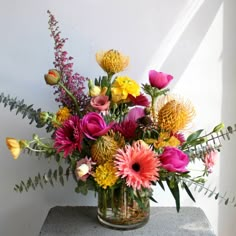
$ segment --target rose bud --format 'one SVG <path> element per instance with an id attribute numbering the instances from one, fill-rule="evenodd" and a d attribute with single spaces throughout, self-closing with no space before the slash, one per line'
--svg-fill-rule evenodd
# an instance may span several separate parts
<path id="1" fill-rule="evenodd" d="M 93 81 L 91 80 L 90 79 L 88 83 L 89 91 L 89 95 L 92 97 L 100 95 L 101 91 L 101 88 L 98 86 L 94 85 Z"/>
<path id="2" fill-rule="evenodd" d="M 52 85 L 56 85 L 60 80 L 61 79 L 60 72 L 55 69 L 52 69 L 48 71 L 48 74 L 45 74 L 44 77 L 47 84 Z"/>

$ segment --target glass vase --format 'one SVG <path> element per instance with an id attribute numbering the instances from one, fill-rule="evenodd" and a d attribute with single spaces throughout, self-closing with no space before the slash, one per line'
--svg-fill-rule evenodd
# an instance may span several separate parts
<path id="1" fill-rule="evenodd" d="M 150 209 L 149 192 L 145 191 L 135 191 L 128 189 L 127 185 L 123 185 L 116 188 L 108 189 L 100 189 L 98 192 L 98 204 L 97 215 L 98 219 L 101 224 L 111 228 L 118 229 L 126 230 L 131 229 L 142 227 L 144 225 L 148 222 L 150 213 Z"/>

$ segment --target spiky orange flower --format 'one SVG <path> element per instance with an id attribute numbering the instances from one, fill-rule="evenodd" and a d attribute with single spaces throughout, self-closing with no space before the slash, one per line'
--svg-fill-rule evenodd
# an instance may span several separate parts
<path id="1" fill-rule="evenodd" d="M 172 98 L 163 105 L 160 109 L 158 113 L 158 124 L 162 130 L 170 131 L 171 132 L 175 133 L 178 131 L 185 129 L 187 126 L 192 120 L 195 114 L 195 112 L 194 108 L 191 104 L 190 102 L 187 102 L 183 100 L 179 99 Z"/>
<path id="2" fill-rule="evenodd" d="M 110 161 L 114 159 L 114 155 L 117 151 L 117 150 L 125 145 L 124 137 L 119 134 L 120 133 L 115 133 L 110 131 L 109 133 L 105 135 L 98 138 L 92 146 L 91 149 L 91 154 L 93 161 L 97 163 L 98 164 L 102 164 L 108 161 Z"/>
<path id="3" fill-rule="evenodd" d="M 114 74 L 122 71 L 128 66 L 129 62 L 129 57 L 122 55 L 119 51 L 111 49 L 111 50 L 104 52 L 103 51 L 96 53 L 96 59 L 98 63 L 102 68 L 105 71 L 109 74 Z"/>

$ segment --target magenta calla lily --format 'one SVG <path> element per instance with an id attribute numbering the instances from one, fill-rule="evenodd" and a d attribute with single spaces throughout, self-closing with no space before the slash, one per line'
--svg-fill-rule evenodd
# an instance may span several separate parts
<path id="1" fill-rule="evenodd" d="M 113 122 L 107 125 L 103 117 L 99 114 L 95 112 L 91 112 L 87 114 L 86 114 L 81 121 L 81 128 L 85 136 L 90 139 L 95 140 L 96 138 L 105 134 L 110 130 L 113 125 Z"/>
<path id="2" fill-rule="evenodd" d="M 173 76 L 162 72 L 158 72 L 154 70 L 150 70 L 149 73 L 149 81 L 152 87 L 155 87 L 159 89 L 165 88 L 173 78 Z"/>
<path id="3" fill-rule="evenodd" d="M 173 147 L 165 147 L 163 152 L 159 157 L 163 168 L 170 172 L 187 172 L 186 166 L 189 164 L 189 159 L 187 155 L 183 152 L 177 148 Z"/>
<path id="4" fill-rule="evenodd" d="M 135 138 L 137 125 L 137 120 L 145 115 L 144 109 L 139 107 L 134 107 L 136 108 L 132 108 L 126 116 L 123 122 L 119 123 L 116 123 L 113 128 L 113 130 L 118 131 L 126 138 L 129 139 Z"/>
<path id="5" fill-rule="evenodd" d="M 140 107 L 135 107 L 130 110 L 125 118 L 125 121 L 132 121 L 136 122 L 139 118 L 146 116 L 145 115 L 144 109 Z"/>

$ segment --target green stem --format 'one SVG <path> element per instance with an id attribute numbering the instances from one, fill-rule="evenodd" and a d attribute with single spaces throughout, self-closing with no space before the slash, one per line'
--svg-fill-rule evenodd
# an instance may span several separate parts
<path id="1" fill-rule="evenodd" d="M 75 105 L 76 110 L 78 115 L 82 115 L 80 114 L 80 110 L 78 102 L 73 94 L 65 87 L 63 83 L 59 82 L 58 85 L 64 89 L 65 91 L 73 101 Z"/>
<path id="2" fill-rule="evenodd" d="M 46 152 L 46 150 L 40 150 L 34 149 L 29 146 L 26 147 L 26 148 L 34 152 Z"/>
<path id="3" fill-rule="evenodd" d="M 109 84 L 111 84 L 111 81 L 114 74 L 112 73 L 107 73 L 107 76 Z"/>
<path id="4" fill-rule="evenodd" d="M 152 111 L 153 121 L 156 122 L 156 105 L 157 97 L 153 96 L 151 96 L 151 107 Z"/>

